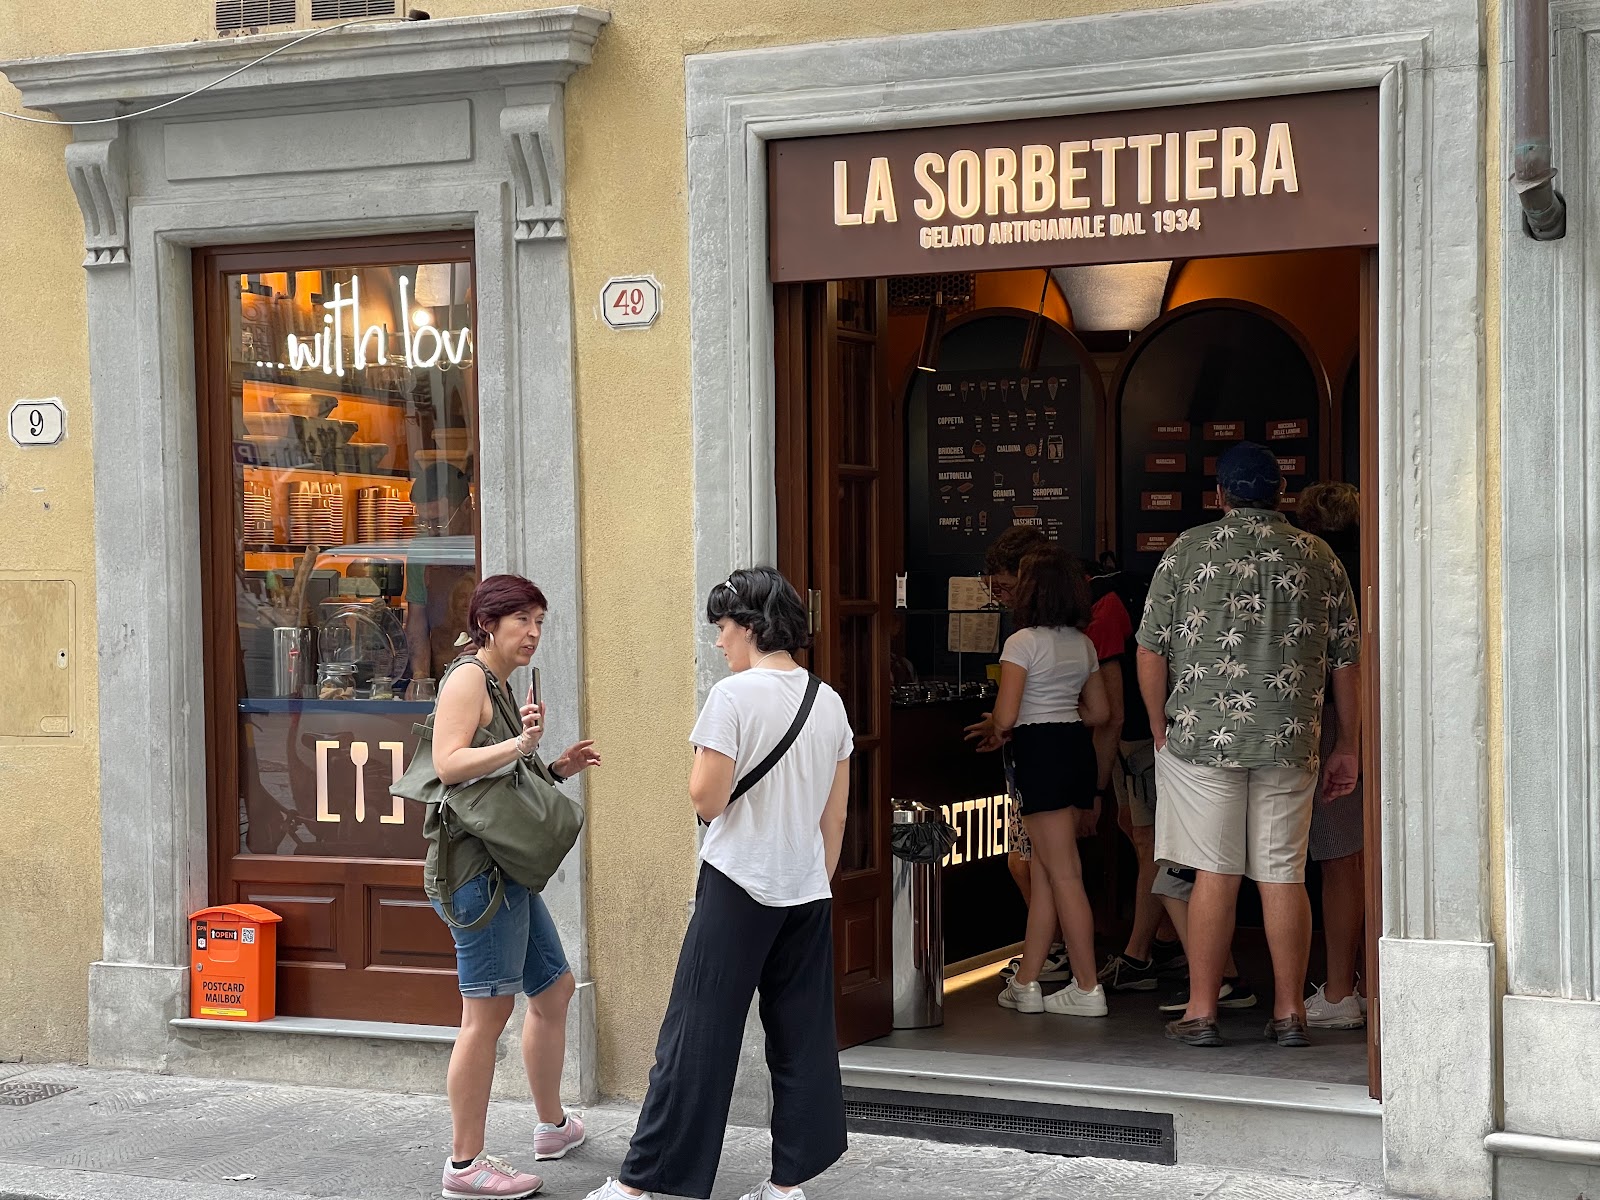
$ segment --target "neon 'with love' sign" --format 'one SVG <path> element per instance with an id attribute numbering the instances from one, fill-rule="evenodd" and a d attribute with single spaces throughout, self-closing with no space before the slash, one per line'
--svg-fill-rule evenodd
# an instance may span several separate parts
<path id="1" fill-rule="evenodd" d="M 343 377 L 346 373 L 346 341 L 353 347 L 350 369 L 360 371 L 370 366 L 390 366 L 392 333 L 379 323 L 363 326 L 361 314 L 360 280 L 351 280 L 349 297 L 344 295 L 342 283 L 334 286 L 334 300 L 323 303 L 325 328 L 309 339 L 290 334 L 286 343 L 286 363 L 257 362 L 256 366 L 303 371 L 321 370 L 325 374 Z M 451 367 L 461 367 L 471 353 L 471 331 L 467 327 L 452 332 L 435 327 L 426 311 L 412 312 L 409 300 L 409 279 L 402 275 L 399 280 L 402 327 L 399 333 L 399 357 L 406 367 L 430 369 L 445 361 Z"/>

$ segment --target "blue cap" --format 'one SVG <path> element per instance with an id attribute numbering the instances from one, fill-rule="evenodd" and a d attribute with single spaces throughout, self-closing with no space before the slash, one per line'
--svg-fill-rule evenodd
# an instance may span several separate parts
<path id="1" fill-rule="evenodd" d="M 1266 447 L 1256 443 L 1244 442 L 1235 446 L 1222 455 L 1217 465 L 1217 482 L 1225 493 L 1237 500 L 1249 504 L 1275 503 L 1282 487 L 1283 479 L 1277 456 Z"/>

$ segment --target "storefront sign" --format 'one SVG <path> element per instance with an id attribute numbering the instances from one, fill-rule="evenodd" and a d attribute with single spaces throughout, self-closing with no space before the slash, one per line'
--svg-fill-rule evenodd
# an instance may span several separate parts
<path id="1" fill-rule="evenodd" d="M 1121 262 L 1374 245 L 1377 227 L 1377 92 L 1361 90 L 1232 101 L 1217 104 L 779 141 L 769 147 L 772 277 L 776 282 Z"/>
<path id="2" fill-rule="evenodd" d="M 66 412 L 60 399 L 51 398 L 43 400 L 20 400 L 12 406 L 9 416 L 9 431 L 12 439 L 18 446 L 51 446 L 59 443 L 64 439 Z"/>
<path id="3" fill-rule="evenodd" d="M 940 805 L 944 815 L 958 836 L 942 862 L 946 868 L 1006 855 L 1010 850 L 1008 819 L 1009 811 L 1009 796 L 1002 794 L 965 799 Z"/>
<path id="4" fill-rule="evenodd" d="M 648 328 L 654 324 L 660 313 L 662 296 L 661 286 L 653 275 L 617 277 L 608 280 L 602 290 L 600 299 L 601 315 L 607 325 L 614 329 Z"/>
<path id="5" fill-rule="evenodd" d="M 1267 440 L 1286 440 L 1303 439 L 1309 437 L 1309 421 L 1302 419 L 1296 420 L 1282 420 L 1269 422 L 1267 429 Z"/>
<path id="6" fill-rule="evenodd" d="M 1244 440 L 1244 429 L 1243 422 L 1237 421 L 1207 422 L 1204 427 L 1205 440 L 1222 441 L 1233 441 Z"/>

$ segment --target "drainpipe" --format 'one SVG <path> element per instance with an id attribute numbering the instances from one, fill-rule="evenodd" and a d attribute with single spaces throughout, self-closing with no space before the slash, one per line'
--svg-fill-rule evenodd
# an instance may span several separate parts
<path id="1" fill-rule="evenodd" d="M 1552 168 L 1550 70 L 1551 47 L 1549 13 L 1549 0 L 1514 0 L 1514 65 L 1515 75 L 1514 162 L 1513 183 L 1522 207 L 1525 232 L 1538 241 L 1550 241 L 1564 238 L 1566 230 L 1566 202 L 1554 185 L 1556 171 Z"/>

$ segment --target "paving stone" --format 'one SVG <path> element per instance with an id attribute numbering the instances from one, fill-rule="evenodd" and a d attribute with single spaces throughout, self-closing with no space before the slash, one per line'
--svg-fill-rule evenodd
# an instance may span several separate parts
<path id="1" fill-rule="evenodd" d="M 449 1130 L 448 1107 L 441 1097 L 175 1078 L 64 1067 L 33 1067 L 13 1072 L 14 1080 L 71 1085 L 73 1090 L 25 1107 L 0 1109 L 0 1200 L 374 1200 L 424 1200 L 436 1196 Z M 1016 1151 L 856 1135 L 844 1160 L 809 1189 L 812 1200 L 990 1200 L 1379 1200 L 1378 1192 L 1353 1184 L 1192 1167 L 1164 1167 L 1099 1159 L 1065 1159 Z M 550 1197 L 583 1197 L 618 1169 L 637 1113 L 614 1105 L 588 1111 L 589 1144 L 565 1161 L 540 1165 Z M 771 1144 L 765 1130 L 731 1129 L 726 1141 L 716 1200 L 734 1200 L 766 1176 Z M 533 1170 L 531 1144 L 536 1117 L 529 1103 L 496 1102 L 489 1117 L 490 1150 Z"/>

